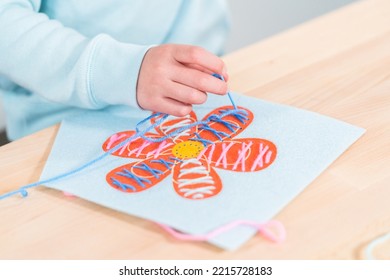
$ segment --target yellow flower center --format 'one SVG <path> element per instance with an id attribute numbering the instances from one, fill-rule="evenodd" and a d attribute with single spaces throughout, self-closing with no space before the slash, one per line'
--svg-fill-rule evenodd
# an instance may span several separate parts
<path id="1" fill-rule="evenodd" d="M 180 159 L 184 159 L 193 158 L 197 157 L 204 148 L 203 144 L 201 142 L 188 140 L 183 142 L 176 144 L 173 148 L 172 152 L 174 156 Z"/>

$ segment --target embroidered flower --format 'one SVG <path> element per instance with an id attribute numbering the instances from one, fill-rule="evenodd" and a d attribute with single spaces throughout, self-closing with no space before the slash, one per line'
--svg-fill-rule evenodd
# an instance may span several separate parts
<path id="1" fill-rule="evenodd" d="M 256 138 L 233 138 L 249 126 L 253 119 L 253 113 L 247 109 L 241 107 L 236 111 L 230 106 L 223 106 L 212 111 L 202 119 L 201 124 L 190 126 L 198 121 L 194 111 L 184 117 L 170 117 L 155 128 L 156 133 L 145 133 L 145 138 L 157 139 L 168 135 L 172 136 L 160 142 L 153 142 L 140 137 L 133 140 L 116 151 L 111 155 L 139 160 L 119 167 L 106 174 L 106 179 L 109 185 L 121 191 L 130 193 L 144 191 L 154 186 L 171 174 L 173 175 L 173 187 L 177 194 L 188 199 L 204 199 L 217 195 L 222 189 L 222 182 L 215 168 L 219 168 L 236 172 L 254 172 L 267 168 L 275 159 L 277 151 L 276 146 L 268 140 Z M 137 131 L 125 131 L 114 134 L 104 142 L 103 149 L 107 151 L 134 135 Z M 150 119 L 152 123 L 158 122 L 158 117 Z"/>

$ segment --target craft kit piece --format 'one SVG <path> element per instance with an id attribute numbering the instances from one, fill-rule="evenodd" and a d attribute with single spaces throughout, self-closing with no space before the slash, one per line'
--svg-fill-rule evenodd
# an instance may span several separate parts
<path id="1" fill-rule="evenodd" d="M 187 234 L 206 235 L 223 226 L 239 221 L 268 222 L 364 133 L 362 129 L 331 118 L 307 111 L 234 94 L 237 106 L 227 105 L 225 98 L 210 95 L 206 104 L 195 107 L 192 113 L 184 117 L 160 119 L 162 115 L 145 112 L 134 112 L 124 107 L 119 107 L 102 112 L 89 112 L 63 121 L 41 177 L 44 180 L 77 168 L 82 164 L 117 146 L 121 147 L 77 174 L 46 184 L 47 187 L 55 188 L 113 209 L 154 221 Z M 224 249 L 236 249 L 255 233 L 256 229 L 242 224 L 218 235 L 213 236 L 208 241 Z M 149 122 L 156 127 L 141 136 L 134 138 L 139 129 L 136 125 L 146 117 Z"/>

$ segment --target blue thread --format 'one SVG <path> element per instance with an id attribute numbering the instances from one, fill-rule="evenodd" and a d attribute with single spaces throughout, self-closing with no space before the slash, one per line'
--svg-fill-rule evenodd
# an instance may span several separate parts
<path id="1" fill-rule="evenodd" d="M 136 188 L 133 186 L 126 184 L 125 184 L 114 178 L 110 178 L 112 183 L 113 184 L 119 187 L 124 191 L 128 191 L 126 190 L 131 189 L 132 191 L 136 191 Z"/>
<path id="2" fill-rule="evenodd" d="M 98 157 L 84 164 L 79 167 L 72 170 L 53 177 L 48 179 L 29 184 L 22 187 L 15 191 L 14 191 L 0 195 L 0 200 L 15 195 L 19 193 L 24 197 L 28 196 L 27 189 L 28 189 L 56 181 L 66 178 L 82 171 L 100 161 L 104 159 L 104 158 L 118 150 L 143 134 L 159 125 L 166 119 L 167 115 L 158 120 L 158 121 L 141 132 L 138 132 L 124 141 L 115 146 Z M 144 120 L 138 123 L 137 126 L 145 122 L 145 118 Z M 150 119 L 153 115 L 149 117 L 146 119 Z"/>
<path id="3" fill-rule="evenodd" d="M 232 114 L 235 118 L 243 124 L 245 124 L 245 121 L 249 120 L 248 116 L 247 118 L 248 112 L 244 110 L 239 110 L 241 111 L 233 112 Z M 222 114 L 224 114 L 228 112 L 231 112 L 231 110 L 220 110 L 219 112 Z"/>
<path id="4" fill-rule="evenodd" d="M 28 196 L 28 192 L 24 189 L 22 189 L 21 192 L 22 197 L 27 197 Z"/>
<path id="5" fill-rule="evenodd" d="M 13 191 L 0 195 L 0 200 L 20 193 L 23 198 L 28 196 L 27 188 L 28 189 L 64 179 L 80 172 L 100 161 L 126 145 L 136 138 L 140 137 L 151 142 L 161 142 L 195 126 L 202 125 L 206 125 L 210 120 L 196 122 L 182 127 L 160 138 L 154 138 L 146 137 L 144 134 L 158 126 L 168 117 L 168 114 L 156 113 L 140 121 L 136 126 L 136 133 L 132 136 L 112 148 L 96 158 L 87 162 L 72 170 L 47 179 L 32 183 L 19 188 L 18 190 Z M 231 115 L 235 116 L 240 121 L 245 118 L 240 114 L 247 115 L 246 111 L 242 109 L 238 109 L 229 92 L 228 93 L 229 98 L 235 110 L 225 110 L 219 117 L 220 119 L 226 116 Z M 151 125 L 142 130 L 139 128 L 148 121 L 155 117 L 161 117 L 161 118 Z M 119 184 L 128 188 L 134 188 L 133 186 L 122 184 L 113 178 L 111 179 L 114 180 Z M 224 80 L 222 76 L 217 74 L 213 74 L 214 77 Z M 176 161 L 182 162 L 182 160 L 176 158 L 172 158 Z"/>
<path id="6" fill-rule="evenodd" d="M 159 159 L 157 160 L 151 160 L 151 163 L 158 163 L 162 164 L 169 170 L 172 168 L 170 167 L 174 165 L 174 162 L 167 161 L 163 159 Z"/>
<path id="7" fill-rule="evenodd" d="M 145 182 L 149 184 L 151 184 L 151 181 L 147 179 L 140 177 L 134 174 L 128 170 L 124 168 L 122 171 L 124 172 L 117 172 L 116 174 L 120 176 L 135 180 L 138 184 L 140 186 L 143 188 L 145 188 L 146 187 L 144 183 Z"/>
<path id="8" fill-rule="evenodd" d="M 169 159 L 180 162 L 182 162 L 184 161 L 180 159 L 175 157 L 169 157 Z"/>
<path id="9" fill-rule="evenodd" d="M 169 138 L 171 138 L 184 131 L 187 130 L 191 129 L 192 127 L 206 125 L 211 121 L 208 117 L 206 120 L 192 123 L 185 126 L 183 126 L 168 134 L 159 138 L 153 138 L 143 135 L 139 136 L 150 142 L 160 142 L 165 140 Z M 221 119 L 225 117 L 231 115 L 236 116 L 243 114 L 243 115 L 247 115 L 246 111 L 242 109 L 238 109 L 236 110 L 227 110 L 222 114 L 218 117 Z M 230 136 L 225 133 L 226 137 Z"/>
<path id="10" fill-rule="evenodd" d="M 237 107 L 229 91 L 228 90 L 227 94 L 235 110 L 236 109 L 237 111 Z M 216 73 L 215 73 L 211 75 L 225 82 L 225 80 L 223 76 Z"/>
<path id="11" fill-rule="evenodd" d="M 133 166 L 133 168 L 135 168 L 146 171 L 150 173 L 157 179 L 161 178 L 160 177 L 159 175 L 163 174 L 164 172 L 160 171 L 162 170 L 154 169 L 152 168 L 147 165 L 148 164 L 142 163 L 142 165 L 141 166 L 137 165 Z"/>
<path id="12" fill-rule="evenodd" d="M 239 127 L 239 126 L 233 123 L 228 122 L 228 121 L 223 120 L 216 115 L 212 115 L 211 117 L 210 115 L 210 120 L 223 125 L 227 128 L 232 132 L 234 133 Z M 214 118 L 211 118 L 212 117 Z"/>
<path id="13" fill-rule="evenodd" d="M 154 128 L 159 125 L 170 115 L 167 114 L 159 113 L 155 113 L 150 116 L 142 120 L 138 123 L 137 124 L 135 130 L 136 128 L 136 132 L 138 132 L 141 134 L 140 136 L 153 128 Z M 153 118 L 156 117 L 156 118 L 158 117 L 161 116 L 161 118 L 156 122 L 153 125 L 149 126 L 143 131 L 140 130 L 140 127 L 149 121 Z"/>
<path id="14" fill-rule="evenodd" d="M 200 133 L 195 132 L 194 135 L 195 133 L 196 138 L 190 138 L 189 140 L 197 141 L 201 142 L 204 146 L 205 147 L 207 147 L 209 145 L 214 143 L 215 142 L 206 139 L 200 138 L 202 137 L 198 134 Z"/>
<path id="15" fill-rule="evenodd" d="M 141 135 L 142 138 L 150 142 L 160 142 L 165 140 L 169 138 L 171 138 L 184 131 L 190 129 L 195 126 L 201 124 L 205 122 L 206 121 L 201 121 L 193 123 L 183 126 L 177 129 L 166 135 L 159 138 L 151 138 L 144 135 Z"/>
<path id="16" fill-rule="evenodd" d="M 228 137 L 229 139 L 230 135 L 222 131 L 217 131 L 217 130 L 212 128 L 208 125 L 204 125 L 200 127 L 200 129 L 211 132 L 214 135 L 221 141 L 223 140 L 222 136 L 227 137 Z"/>

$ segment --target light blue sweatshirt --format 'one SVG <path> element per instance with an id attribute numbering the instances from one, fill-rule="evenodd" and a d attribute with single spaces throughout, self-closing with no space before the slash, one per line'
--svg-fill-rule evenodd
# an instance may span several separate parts
<path id="1" fill-rule="evenodd" d="M 227 34 L 228 27 L 226 6 L 224 0 L 0 0 L 0 91 L 7 117 L 7 131 L 9 139 L 16 139 L 61 121 L 65 117 L 87 110 L 107 110 L 119 105 L 127 105 L 131 109 L 140 110 L 136 101 L 136 85 L 139 69 L 145 53 L 153 45 L 167 43 L 182 43 L 202 46 L 214 53 L 220 54 Z"/>

